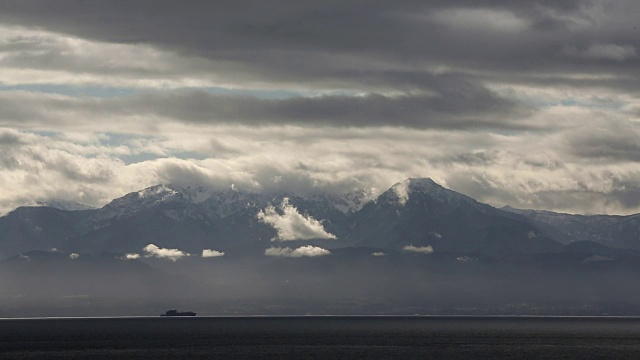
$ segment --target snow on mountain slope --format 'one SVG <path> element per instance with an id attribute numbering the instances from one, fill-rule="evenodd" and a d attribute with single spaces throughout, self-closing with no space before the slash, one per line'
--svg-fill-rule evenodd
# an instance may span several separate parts
<path id="1" fill-rule="evenodd" d="M 531 220 L 542 227 L 546 227 L 555 238 L 564 243 L 569 243 L 579 241 L 592 241 L 618 248 L 625 248 L 640 249 L 640 214 L 624 216 L 616 215 L 583 215 L 560 213 L 542 210 L 536 210 L 516 209 L 508 206 L 501 209 L 519 214 Z"/>
<path id="2" fill-rule="evenodd" d="M 55 208 L 60 210 L 73 211 L 90 210 L 95 208 L 84 204 L 72 201 L 62 200 L 57 200 L 53 200 L 41 201 L 37 201 L 33 204 L 27 205 L 28 206 L 38 206 Z"/>
<path id="3" fill-rule="evenodd" d="M 350 192 L 339 194 L 317 194 L 310 197 L 311 200 L 326 201 L 333 207 L 345 215 L 359 211 L 366 203 L 375 199 L 376 195 L 372 189 L 367 190 L 361 189 Z"/>
<path id="4" fill-rule="evenodd" d="M 610 225 L 612 218 L 589 217 L 538 212 L 533 215 L 507 209 L 497 209 L 439 185 L 429 178 L 410 178 L 394 185 L 372 201 L 373 190 L 358 190 L 344 194 L 318 193 L 301 195 L 280 193 L 261 193 L 242 191 L 233 187 L 218 189 L 199 186 L 161 184 L 127 194 L 98 209 L 79 212 L 70 212 L 58 210 L 25 212 L 16 211 L 11 218 L 0 218 L 0 230 L 5 229 L 11 245 L 5 251 L 24 250 L 19 244 L 37 244 L 39 249 L 67 246 L 69 251 L 77 252 L 79 246 L 84 251 L 138 250 L 141 245 L 152 243 L 164 246 L 183 247 L 199 252 L 204 248 L 215 248 L 224 251 L 252 251 L 257 254 L 264 252 L 261 246 L 269 245 L 286 220 L 297 230 L 322 228 L 326 235 L 280 236 L 289 239 L 334 239 L 328 244 L 332 249 L 349 246 L 371 247 L 401 251 L 406 246 L 432 246 L 435 252 L 479 253 L 494 256 L 522 253 L 554 252 L 559 248 L 553 239 L 565 243 L 579 239 L 636 248 L 640 237 L 640 216 L 620 218 Z M 69 224 L 60 229 L 51 225 L 57 223 L 63 218 Z M 258 216 L 261 212 L 270 216 L 266 222 Z M 310 228 L 302 219 L 315 219 Z"/>
<path id="5" fill-rule="evenodd" d="M 429 178 L 409 178 L 401 182 L 396 183 L 387 191 L 380 196 L 388 201 L 390 197 L 395 197 L 395 200 L 402 206 L 406 205 L 413 195 L 427 196 L 435 200 L 440 203 L 455 206 L 463 205 L 472 207 L 479 211 L 484 212 L 492 208 L 488 205 L 484 204 L 478 202 L 472 198 L 457 192 L 444 188 Z"/>
<path id="6" fill-rule="evenodd" d="M 173 201 L 184 202 L 184 197 L 177 191 L 165 185 L 160 184 L 135 192 L 130 193 L 120 198 L 114 200 L 100 209 L 98 211 L 96 218 L 101 219 L 105 219 L 117 217 L 125 217 L 135 213 L 144 208 L 148 208 L 158 204 Z"/>

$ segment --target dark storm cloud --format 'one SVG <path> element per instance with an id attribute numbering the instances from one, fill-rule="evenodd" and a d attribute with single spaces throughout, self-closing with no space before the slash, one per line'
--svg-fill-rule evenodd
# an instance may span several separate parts
<path id="1" fill-rule="evenodd" d="M 19 94 L 15 97 L 0 97 L 0 104 L 8 104 L 7 108 L 0 109 L 0 122 L 14 125 L 28 123 L 35 124 L 42 121 L 63 123 L 71 116 L 76 122 L 89 124 L 104 117 L 113 119 L 129 116 L 135 117 L 162 118 L 176 121 L 206 124 L 243 124 L 252 125 L 293 124 L 313 126 L 368 127 L 389 125 L 416 128 L 437 128 L 460 129 L 486 128 L 499 129 L 527 129 L 533 127 L 524 121 L 532 110 L 520 103 L 500 97 L 488 89 L 467 84 L 442 90 L 441 94 L 388 96 L 377 94 L 371 94 L 362 96 L 330 95 L 311 97 L 296 97 L 281 99 L 266 99 L 248 96 L 214 94 L 200 90 L 155 91 L 124 98 L 103 99 L 39 96 L 32 94 Z M 20 101 L 21 107 L 10 107 L 15 101 Z"/>
<path id="2" fill-rule="evenodd" d="M 12 131 L 0 131 L 0 147 L 13 147 L 18 146 L 25 143 L 23 141 L 18 134 Z"/>
<path id="3" fill-rule="evenodd" d="M 485 166 L 489 166 L 493 164 L 500 159 L 500 152 L 496 150 L 491 151 L 469 152 L 454 154 L 447 154 L 440 159 L 432 160 L 433 163 L 452 164 L 476 165 Z"/>
<path id="4" fill-rule="evenodd" d="M 298 86 L 307 89 L 345 89 L 340 93 L 310 98 L 300 97 L 273 100 L 239 96 L 211 95 L 195 92 L 186 94 L 144 95 L 124 101 L 112 101 L 104 111 L 111 113 L 145 112 L 198 123 L 293 124 L 336 126 L 406 126 L 416 128 L 488 128 L 527 129 L 523 121 L 536 110 L 503 93 L 496 93 L 490 84 L 531 84 L 535 86 L 564 85 L 579 87 L 607 87 L 622 91 L 635 91 L 640 63 L 640 37 L 632 31 L 636 21 L 632 15 L 640 6 L 632 1 L 425 1 L 369 2 L 365 4 L 355 1 L 291 2 L 240 1 L 236 2 L 110 1 L 55 1 L 5 1 L 0 4 L 0 22 L 72 34 L 81 38 L 120 43 L 148 45 L 181 56 L 171 59 L 170 69 L 139 66 L 118 70 L 107 65 L 94 66 L 92 61 L 66 59 L 68 51 L 49 44 L 46 51 L 13 52 L 5 60 L 5 65 L 12 67 L 31 61 L 46 69 L 96 72 L 144 77 L 173 76 L 182 71 L 196 78 L 214 77 L 241 85 L 262 84 L 269 88 Z M 3 111 L 7 118 L 31 120 L 14 105 L 9 104 Z M 19 38 L 11 44 L 29 49 L 33 40 Z M 74 110 L 101 105 L 85 102 L 73 104 Z M 147 106 L 136 103 L 143 98 L 147 101 Z"/>
<path id="5" fill-rule="evenodd" d="M 640 161 L 640 126 L 634 123 L 626 121 L 609 121 L 598 127 L 581 129 L 574 134 L 569 136 L 567 145 L 568 149 L 568 153 L 591 161 L 598 160 L 610 163 L 613 162 L 636 162 Z"/>
<path id="6" fill-rule="evenodd" d="M 580 157 L 594 159 L 601 159 L 605 161 L 640 161 L 640 142 L 637 137 L 630 136 L 623 134 L 611 135 L 605 134 L 600 136 L 596 136 L 586 139 L 584 139 L 580 142 L 577 141 L 573 143 L 572 153 Z"/>
<path id="7" fill-rule="evenodd" d="M 640 192 L 637 186 L 640 177 L 639 173 L 621 174 L 604 173 L 600 174 L 587 174 L 581 179 L 577 179 L 569 189 L 555 190 L 545 186 L 545 179 L 534 179 L 524 180 L 515 188 L 510 188 L 508 183 L 502 188 L 496 187 L 494 180 L 479 171 L 468 173 L 458 173 L 448 177 L 447 182 L 448 186 L 466 194 L 472 194 L 474 198 L 490 199 L 495 204 L 499 206 L 506 204 L 520 208 L 537 209 L 555 209 L 562 212 L 589 214 L 595 214 L 608 213 L 607 209 L 614 209 L 621 213 L 628 213 L 640 207 Z M 525 198 L 522 197 L 524 188 L 531 189 Z M 602 187 L 602 183 L 609 186 Z"/>
<path id="8" fill-rule="evenodd" d="M 7 23 L 39 27 L 105 41 L 149 44 L 181 53 L 234 64 L 239 73 L 247 72 L 259 80 L 312 82 L 342 79 L 342 71 L 349 68 L 366 68 L 377 62 L 392 68 L 422 68 L 425 64 L 464 68 L 468 70 L 561 73 L 568 71 L 574 72 L 621 71 L 633 76 L 640 60 L 636 53 L 640 46 L 640 36 L 633 30 L 640 5 L 632 1 L 540 1 L 523 2 L 503 1 L 377 1 L 364 3 L 352 1 L 290 2 L 238 1 L 231 2 L 115 1 L 5 1 L 0 6 L 0 20 Z"/>
<path id="9" fill-rule="evenodd" d="M 622 179 L 615 179 L 614 183 L 617 189 L 613 191 L 610 195 L 623 209 L 633 210 L 637 209 L 640 205 L 640 190 L 637 185 L 637 184 L 640 179 L 640 174 L 636 174 L 636 178 Z"/>
<path id="10" fill-rule="evenodd" d="M 526 124 L 513 120 L 526 116 L 528 109 L 520 104 L 503 99 L 485 89 L 478 89 L 478 91 L 464 92 L 455 97 L 449 96 L 405 96 L 391 97 L 374 94 L 363 96 L 323 96 L 308 98 L 296 98 L 272 100 L 249 97 L 211 95 L 205 92 L 196 91 L 150 94 L 134 100 L 132 107 L 149 106 L 149 110 L 160 116 L 169 116 L 173 118 L 206 123 L 230 123 L 261 124 L 294 123 L 306 125 L 349 127 L 354 126 L 372 126 L 389 125 L 419 128 L 525 128 Z"/>

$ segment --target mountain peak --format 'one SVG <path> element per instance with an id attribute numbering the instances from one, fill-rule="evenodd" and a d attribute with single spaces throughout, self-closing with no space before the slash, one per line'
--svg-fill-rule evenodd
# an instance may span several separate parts
<path id="1" fill-rule="evenodd" d="M 115 199 L 100 209 L 101 217 L 107 217 L 107 218 L 126 215 L 134 213 L 140 209 L 149 207 L 161 203 L 181 199 L 182 195 L 170 186 L 163 184 L 159 184 L 137 191 L 126 194 L 122 197 Z"/>
<path id="2" fill-rule="evenodd" d="M 452 192 L 444 188 L 435 182 L 430 178 L 408 178 L 401 182 L 396 183 L 390 188 L 397 196 L 399 203 L 403 205 L 408 201 L 411 194 L 415 192 L 428 193 L 432 193 L 436 192 L 445 191 Z"/>
<path id="3" fill-rule="evenodd" d="M 175 195 L 178 191 L 169 185 L 162 184 L 158 184 L 141 190 L 130 194 L 137 194 L 138 198 L 144 198 L 157 196 L 160 195 L 161 197 Z"/>
<path id="4" fill-rule="evenodd" d="M 441 203 L 459 205 L 464 203 L 472 206 L 483 212 L 486 206 L 467 196 L 452 190 L 445 188 L 434 181 L 430 178 L 409 178 L 401 182 L 394 184 L 389 190 L 399 204 L 404 206 L 414 194 L 420 194 L 428 196 Z"/>
<path id="5" fill-rule="evenodd" d="M 441 187 L 440 185 L 435 182 L 435 181 L 428 177 L 424 178 L 408 178 L 403 182 L 407 182 L 409 183 L 413 186 L 418 186 L 425 187 L 436 186 Z"/>

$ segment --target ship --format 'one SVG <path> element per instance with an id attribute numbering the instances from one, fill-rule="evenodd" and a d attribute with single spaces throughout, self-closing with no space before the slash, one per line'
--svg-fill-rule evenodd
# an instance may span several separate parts
<path id="1" fill-rule="evenodd" d="M 166 311 L 164 315 L 163 313 L 161 316 L 168 316 L 166 317 L 173 316 L 196 316 L 196 313 L 191 311 L 183 311 L 185 312 L 177 311 L 176 309 L 173 309 Z"/>

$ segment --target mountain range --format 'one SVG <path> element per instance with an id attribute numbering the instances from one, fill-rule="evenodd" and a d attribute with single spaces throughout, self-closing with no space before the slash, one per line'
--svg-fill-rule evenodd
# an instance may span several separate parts
<path id="1" fill-rule="evenodd" d="M 493 207 L 441 186 L 427 178 L 413 178 L 397 183 L 377 196 L 362 190 L 341 194 L 250 193 L 233 188 L 219 190 L 187 185 L 161 184 L 125 195 L 96 210 L 60 202 L 17 208 L 0 219 L 0 316 L 154 315 L 182 303 L 206 314 L 453 314 L 637 314 L 640 310 L 640 293 L 635 284 L 640 268 L 639 216 L 573 215 L 541 211 Z"/>
<path id="2" fill-rule="evenodd" d="M 67 253 L 139 253 L 146 245 L 153 244 L 160 248 L 175 249 L 192 254 L 198 254 L 207 249 L 235 255 L 263 255 L 271 249 L 293 249 L 305 246 L 328 250 L 343 248 L 370 248 L 372 253 L 405 252 L 434 252 L 501 257 L 523 254 L 557 253 L 569 243 L 589 241 L 613 248 L 640 249 L 640 215 L 622 216 L 597 215 L 593 216 L 561 214 L 547 211 L 521 210 L 508 207 L 498 209 L 441 186 L 427 178 L 412 178 L 395 184 L 377 197 L 371 197 L 369 192 L 359 191 L 343 194 L 319 194 L 303 196 L 287 193 L 249 193 L 234 189 L 214 190 L 196 186 L 158 185 L 125 195 L 98 209 L 58 202 L 18 208 L 0 218 L 0 256 L 7 257 L 35 250 L 49 250 L 54 248 Z"/>

